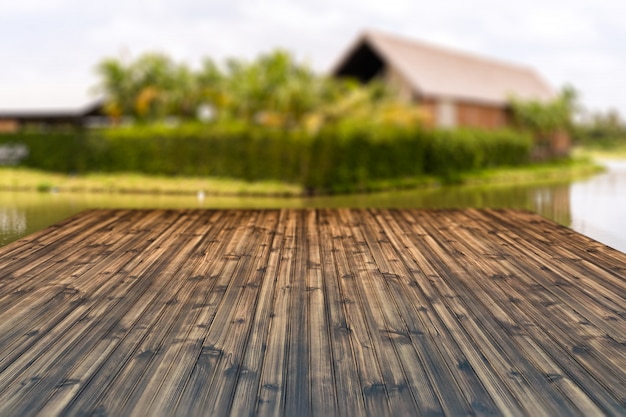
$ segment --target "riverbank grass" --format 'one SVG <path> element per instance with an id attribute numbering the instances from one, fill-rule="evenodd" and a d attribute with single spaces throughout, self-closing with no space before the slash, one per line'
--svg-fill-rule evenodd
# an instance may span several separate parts
<path id="1" fill-rule="evenodd" d="M 595 162 L 593 158 L 582 154 L 571 159 L 564 160 L 548 163 L 528 165 L 521 167 L 486 169 L 479 172 L 471 173 L 464 176 L 460 179 L 460 183 L 466 185 L 478 185 L 497 184 L 501 185 L 531 183 L 534 184 L 544 183 L 567 182 L 584 178 L 602 172 L 605 167 Z"/>
<path id="2" fill-rule="evenodd" d="M 0 172 L 0 190 L 55 192 L 110 193 L 190 195 L 200 193 L 208 195 L 269 196 L 298 196 L 303 194 L 303 188 L 297 185 L 273 181 L 248 182 L 240 180 L 224 178 L 201 178 L 157 176 L 129 173 L 117 173 L 74 175 L 67 175 L 25 168 L 1 167 Z"/>
<path id="3" fill-rule="evenodd" d="M 229 178 L 199 178 L 155 176 L 131 173 L 119 173 L 72 175 L 67 175 L 31 169 L 11 167 L 0 167 L 0 189 L 7 191 L 28 191 L 51 192 L 159 194 L 180 195 L 194 195 L 198 193 L 209 195 L 236 196 L 268 196 L 299 197 L 307 195 L 305 188 L 299 185 L 273 181 L 248 182 Z M 549 183 L 569 181 L 585 177 L 600 172 L 603 168 L 588 157 L 578 156 L 574 159 L 546 164 L 530 165 L 519 167 L 489 169 L 464 174 L 449 181 L 426 176 L 422 177 L 391 180 L 371 181 L 363 191 L 374 192 L 402 189 L 437 187 L 448 183 L 456 185 L 500 185 L 530 183 Z"/>
<path id="4" fill-rule="evenodd" d="M 576 147 L 573 151 L 573 157 L 577 159 L 589 159 L 596 160 L 617 159 L 626 160 L 626 143 L 624 144 L 616 144 L 609 146 L 592 146 Z"/>

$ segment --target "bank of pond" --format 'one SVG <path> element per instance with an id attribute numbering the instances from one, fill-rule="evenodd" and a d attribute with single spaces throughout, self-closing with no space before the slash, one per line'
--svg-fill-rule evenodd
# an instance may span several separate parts
<path id="1" fill-rule="evenodd" d="M 526 209 L 542 215 L 622 251 L 626 251 L 626 218 L 623 214 L 626 210 L 626 161 L 607 161 L 605 172 L 582 178 L 559 181 L 553 180 L 540 183 L 523 181 L 487 185 L 430 187 L 408 190 L 398 190 L 374 193 L 308 197 L 244 196 L 217 196 L 203 193 L 185 195 L 136 193 L 94 193 L 57 191 L 53 188 L 45 192 L 25 191 L 0 191 L 0 246 L 58 222 L 84 210 L 96 208 L 201 208 L 210 209 L 233 208 L 245 209 L 274 208 L 338 208 L 343 207 L 364 208 L 448 208 L 482 207 Z"/>
<path id="2" fill-rule="evenodd" d="M 236 123 L 189 124 L 175 126 L 159 125 L 132 126 L 98 129 L 47 131 L 28 131 L 0 135 L 0 146 L 13 151 L 17 165 L 53 172 L 81 174 L 96 172 L 112 173 L 123 172 L 168 176 L 205 177 L 222 177 L 249 181 L 277 181 L 301 186 L 308 194 L 321 194 L 369 191 L 386 188 L 410 187 L 434 179 L 442 183 L 455 183 L 466 173 L 490 168 L 522 166 L 529 163 L 537 142 L 528 134 L 511 130 L 486 131 L 465 129 L 451 130 L 426 129 L 418 126 L 383 125 L 362 121 L 358 123 L 340 123 L 315 129 L 295 128 L 291 129 Z"/>

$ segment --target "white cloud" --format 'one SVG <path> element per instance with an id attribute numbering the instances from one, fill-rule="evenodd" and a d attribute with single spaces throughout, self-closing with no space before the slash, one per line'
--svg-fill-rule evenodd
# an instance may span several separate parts
<path id="1" fill-rule="evenodd" d="M 383 16 L 389 18 L 405 18 L 411 9 L 411 4 L 410 0 L 386 0 L 382 1 L 378 0 L 366 0 L 362 2 L 368 12 L 372 13 L 376 16 Z"/>
<path id="2" fill-rule="evenodd" d="M 79 78 L 73 81 L 62 81 L 54 82 L 40 81 L 36 83 L 23 83 L 19 85 L 0 85 L 0 97 L 2 97 L 2 102 L 0 102 L 0 110 L 39 110 L 62 109 L 77 109 L 88 104 L 93 97 L 87 90 L 88 80 Z"/>
<path id="3" fill-rule="evenodd" d="M 594 25 L 590 18 L 578 13 L 571 9 L 561 9 L 546 7 L 537 10 L 527 15 L 523 20 L 525 32 L 531 39 L 550 43 L 551 44 L 589 44 L 595 42 L 598 38 L 598 34 Z"/>
<path id="4" fill-rule="evenodd" d="M 22 0 L 18 1 L 6 0 L 0 0 L 0 10 L 2 10 L 3 14 L 26 13 L 40 13 L 52 10 L 56 10 L 72 3 L 72 0 Z"/>

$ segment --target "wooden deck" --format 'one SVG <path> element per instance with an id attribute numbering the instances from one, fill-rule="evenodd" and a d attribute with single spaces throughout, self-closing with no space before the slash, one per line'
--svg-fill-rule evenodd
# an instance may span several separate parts
<path id="1" fill-rule="evenodd" d="M 529 212 L 486 210 L 432 211 L 406 210 L 190 210 L 172 211 L 92 210 L 0 249 L 0 416 L 118 416 L 283 415 L 287 416 L 482 415 L 626 415 L 626 256 Z"/>

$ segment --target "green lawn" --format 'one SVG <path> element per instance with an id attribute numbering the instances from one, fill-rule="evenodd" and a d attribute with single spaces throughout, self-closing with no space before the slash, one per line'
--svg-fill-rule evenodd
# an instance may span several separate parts
<path id="1" fill-rule="evenodd" d="M 267 181 L 250 183 L 241 180 L 221 178 L 194 178 L 153 176 L 131 173 L 67 175 L 23 168 L 14 168 L 2 167 L 0 171 L 0 189 L 14 190 L 74 192 L 113 193 L 187 194 L 195 194 L 199 192 L 216 195 L 257 195 L 294 196 L 303 194 L 301 186 L 284 183 Z"/>
<path id="2" fill-rule="evenodd" d="M 626 159 L 626 144 L 621 145 L 615 145 L 608 147 L 601 147 L 597 146 L 593 147 L 581 147 L 575 148 L 573 153 L 576 158 L 588 158 L 597 160 L 600 159 Z"/>
<path id="3" fill-rule="evenodd" d="M 543 164 L 539 164 L 522 167 L 492 169 L 466 175 L 462 181 L 465 184 L 497 184 L 546 183 L 554 182 L 571 181 L 589 176 L 603 171 L 603 167 L 594 162 L 594 160 L 586 155 L 581 155 L 569 160 Z"/>
<path id="4" fill-rule="evenodd" d="M 107 174 L 67 175 L 23 168 L 3 167 L 0 170 L 0 189 L 48 192 L 129 193 L 170 194 L 196 194 L 201 191 L 208 195 L 265 196 L 303 196 L 305 191 L 302 186 L 272 181 L 256 182 L 246 182 L 241 180 L 224 178 L 194 178 L 153 176 L 130 173 Z M 511 184 L 567 181 L 587 176 L 603 170 L 590 159 L 591 152 L 578 150 L 576 159 L 556 163 L 510 168 L 502 168 L 466 174 L 454 179 L 456 183 L 471 185 L 484 184 L 504 185 Z M 374 182 L 368 188 L 372 191 L 382 191 L 394 189 L 440 186 L 440 182 L 435 178 L 412 178 L 408 179 L 390 180 Z"/>

